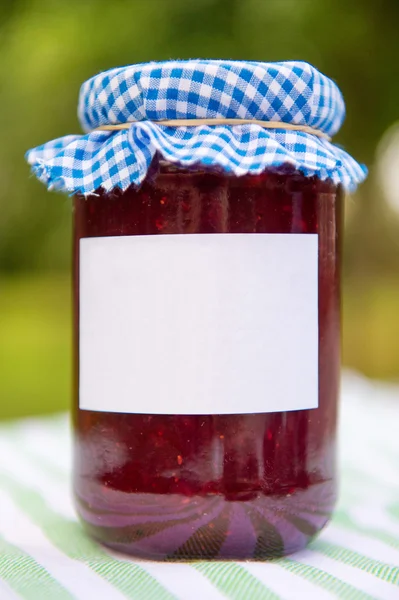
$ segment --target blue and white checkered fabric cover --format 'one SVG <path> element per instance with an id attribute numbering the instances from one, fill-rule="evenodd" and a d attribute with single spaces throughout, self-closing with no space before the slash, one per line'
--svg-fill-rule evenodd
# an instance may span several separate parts
<path id="1" fill-rule="evenodd" d="M 216 118 L 258 119 L 311 126 L 331 136 L 337 132 L 346 114 L 342 96 L 337 86 L 309 64 L 302 62 L 265 63 L 218 60 L 190 60 L 142 64 L 113 69 L 95 76 L 82 85 L 79 102 L 79 119 L 87 135 L 68 135 L 28 151 L 27 159 L 37 177 L 51 189 L 89 194 L 101 187 L 108 191 L 116 187 L 124 190 L 131 184 L 140 184 L 145 178 L 154 155 L 158 153 L 165 160 L 185 166 L 198 164 L 216 167 L 234 175 L 258 174 L 268 167 L 289 163 L 308 176 L 315 175 L 322 179 L 329 178 L 352 191 L 365 177 L 367 171 L 342 149 L 317 136 L 293 130 L 268 130 L 256 125 L 168 127 L 152 122 L 167 119 Z M 110 131 L 93 131 L 97 126 L 135 121 L 128 130 Z"/>

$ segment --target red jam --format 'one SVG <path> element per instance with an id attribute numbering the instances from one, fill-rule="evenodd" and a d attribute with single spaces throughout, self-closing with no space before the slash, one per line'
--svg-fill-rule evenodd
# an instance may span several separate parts
<path id="1" fill-rule="evenodd" d="M 302 548 L 329 520 L 336 498 L 335 452 L 340 340 L 339 289 L 339 243 L 342 191 L 330 182 L 307 177 L 289 168 L 269 170 L 258 176 L 236 177 L 204 170 L 186 170 L 162 166 L 155 168 L 140 188 L 75 198 L 75 370 L 76 374 L 74 484 L 78 511 L 86 529 L 104 544 L 140 557 L 154 559 L 263 558 L 287 554 Z M 80 410 L 78 406 L 79 239 L 85 237 L 136 235 L 188 234 L 193 233 L 319 233 L 319 405 L 317 409 L 275 413 L 192 416 L 106 413 Z"/>

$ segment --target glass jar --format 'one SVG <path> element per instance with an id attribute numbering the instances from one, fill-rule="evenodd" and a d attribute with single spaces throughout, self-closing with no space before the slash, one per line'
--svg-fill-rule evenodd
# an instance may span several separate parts
<path id="1" fill-rule="evenodd" d="M 336 434 L 340 355 L 340 276 L 339 272 L 342 186 L 304 175 L 288 166 L 266 169 L 262 174 L 238 177 L 208 169 L 180 169 L 165 162 L 154 166 L 141 187 L 74 198 L 74 303 L 75 325 L 74 490 L 78 512 L 86 530 L 105 545 L 147 559 L 249 559 L 284 555 L 303 548 L 328 521 L 336 499 Z M 132 411 L 79 408 L 81 358 L 78 351 L 88 325 L 79 313 L 82 308 L 79 287 L 86 281 L 80 272 L 82 245 L 89 239 L 130 239 L 134 236 L 150 236 L 147 241 L 166 239 L 186 240 L 194 234 L 201 234 L 204 244 L 211 234 L 222 234 L 230 239 L 237 233 L 250 242 L 264 239 L 283 240 L 311 237 L 317 240 L 315 273 L 318 308 L 315 312 L 317 338 L 314 357 L 318 367 L 316 407 L 297 409 L 296 398 L 273 398 L 273 389 L 255 390 L 252 380 L 231 371 L 230 376 L 248 388 L 248 403 L 253 395 L 264 393 L 265 410 L 238 412 L 227 404 L 220 414 L 217 394 L 212 397 L 216 409 L 210 414 L 171 414 L 167 400 L 164 414 L 151 412 L 140 390 L 137 395 L 132 382 Z M 176 378 L 187 376 L 184 355 L 178 365 L 170 363 L 166 352 L 165 364 L 155 361 L 149 368 L 148 386 L 158 383 L 168 396 L 168 369 L 173 369 Z M 289 346 L 280 350 L 277 372 L 286 381 L 293 377 Z M 303 317 L 300 301 L 284 322 L 287 337 Z M 228 363 L 223 355 L 214 370 L 223 371 L 228 388 Z M 128 317 L 126 321 L 126 344 L 136 335 Z M 266 351 L 270 337 L 266 330 L 256 356 Z M 118 403 L 118 386 L 115 380 L 115 393 L 109 393 L 108 406 Z M 146 312 L 138 327 L 154 329 Z M 189 406 L 191 394 L 197 394 L 195 386 L 186 385 L 186 401 Z M 224 300 L 226 309 L 240 301 L 232 293 L 231 300 Z M 115 312 L 119 313 L 119 299 L 110 292 Z M 167 296 L 169 272 L 164 273 L 163 292 Z M 303 384 L 300 367 L 296 375 L 299 390 Z M 105 348 L 109 342 L 109 331 L 101 334 Z M 104 381 L 100 363 L 96 374 Z M 110 346 L 109 361 L 116 361 Z M 151 269 L 147 271 L 148 278 L 156 277 Z M 194 347 L 194 354 L 203 352 L 203 348 Z M 96 312 L 95 301 L 88 310 Z M 137 288 L 144 283 L 137 278 Z M 146 340 L 137 342 L 144 348 Z M 303 379 L 310 377 L 305 369 Z M 191 326 L 186 321 L 182 330 Z"/>

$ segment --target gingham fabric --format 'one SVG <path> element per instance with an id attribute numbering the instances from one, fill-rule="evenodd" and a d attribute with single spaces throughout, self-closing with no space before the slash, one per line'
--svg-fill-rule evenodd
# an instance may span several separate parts
<path id="1" fill-rule="evenodd" d="M 86 135 L 71 135 L 54 140 L 29 151 L 27 159 L 37 177 L 51 189 L 89 194 L 101 187 L 107 191 L 117 187 L 124 190 L 132 184 L 139 185 L 145 178 L 152 160 L 156 154 L 165 160 L 185 166 L 202 165 L 214 167 L 235 175 L 258 174 L 266 168 L 289 164 L 309 176 L 315 175 L 322 179 L 330 178 L 351 191 L 366 177 L 366 170 L 341 148 L 317 136 L 298 131 L 265 129 L 257 125 L 167 127 L 153 122 L 166 119 L 223 118 L 255 119 L 311 126 L 331 136 L 340 129 L 345 113 L 343 98 L 336 84 L 305 62 L 272 63 L 204 60 L 191 60 L 143 64 L 114 69 L 95 76 L 82 85 L 79 102 L 79 118 Z M 126 123 L 135 120 L 127 131 L 92 131 L 97 127 L 108 124 Z"/>
<path id="2" fill-rule="evenodd" d="M 222 562 L 160 563 L 136 560 L 107 550 L 86 536 L 77 520 L 70 494 L 70 434 L 66 415 L 18 421 L 0 425 L 0 600 L 26 599 L 31 600 L 278 600 L 399 600 L 399 482 L 398 473 L 399 451 L 399 388 L 372 383 L 349 373 L 344 377 L 341 419 L 340 468 L 342 482 L 339 502 L 331 523 L 307 549 L 285 558 L 262 562 Z"/>

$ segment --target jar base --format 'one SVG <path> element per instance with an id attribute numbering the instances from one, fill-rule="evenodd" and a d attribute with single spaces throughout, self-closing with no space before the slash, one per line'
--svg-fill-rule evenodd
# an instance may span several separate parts
<path id="1" fill-rule="evenodd" d="M 331 482 L 322 482 L 287 495 L 273 496 L 259 494 L 249 500 L 228 500 L 222 495 L 184 497 L 177 495 L 164 496 L 157 494 L 126 494 L 112 490 L 107 491 L 112 497 L 106 507 L 103 500 L 94 505 L 77 496 L 78 513 L 86 533 L 111 549 L 143 559 L 163 561 L 218 560 L 263 560 L 284 556 L 303 549 L 329 521 L 335 502 L 335 491 Z"/>

